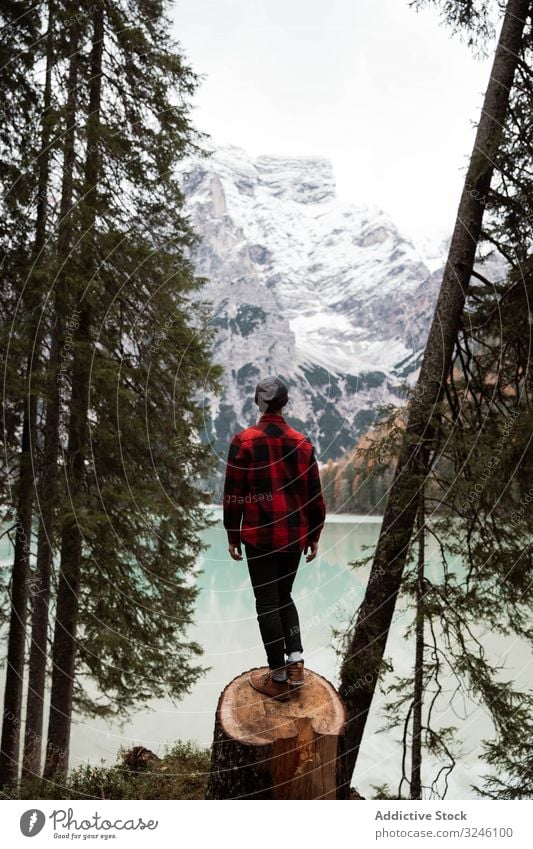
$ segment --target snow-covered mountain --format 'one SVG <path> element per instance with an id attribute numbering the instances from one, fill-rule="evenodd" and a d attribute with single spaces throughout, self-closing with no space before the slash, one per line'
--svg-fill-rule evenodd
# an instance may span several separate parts
<path id="1" fill-rule="evenodd" d="M 213 358 L 227 369 L 223 398 L 209 398 L 211 438 L 217 451 L 224 457 L 230 435 L 257 420 L 258 412 L 252 398 L 257 380 L 269 374 L 279 374 L 290 386 L 290 401 L 284 412 L 288 420 L 311 437 L 322 461 L 342 455 L 373 422 L 377 405 L 398 399 L 399 382 L 415 377 L 440 282 L 439 251 L 444 259 L 444 246 L 425 247 L 420 252 L 381 210 L 373 206 L 347 204 L 337 199 L 331 162 L 320 157 L 261 156 L 253 159 L 239 146 L 217 146 L 211 157 L 190 159 L 182 164 L 181 177 L 188 217 L 203 241 L 193 254 L 196 273 L 209 279 L 200 296 L 212 303 L 217 336 Z"/>

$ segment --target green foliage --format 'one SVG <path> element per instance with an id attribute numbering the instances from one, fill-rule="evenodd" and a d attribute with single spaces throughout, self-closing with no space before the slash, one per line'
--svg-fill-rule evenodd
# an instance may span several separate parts
<path id="1" fill-rule="evenodd" d="M 493 38 L 495 33 L 494 24 L 494 18 L 501 12 L 501 4 L 495 0 L 491 2 L 484 0 L 410 0 L 409 5 L 418 10 L 425 7 L 436 7 L 440 12 L 442 21 L 456 34 L 466 41 L 469 47 L 474 49 L 481 56 L 487 56 L 487 42 Z"/>
<path id="2" fill-rule="evenodd" d="M 482 776 L 484 782 L 483 786 L 474 785 L 473 789 L 483 797 L 498 800 L 524 800 L 533 798 L 533 746 L 531 742 L 533 738 L 533 727 L 530 719 L 531 711 L 528 718 L 522 714 L 522 723 L 519 727 L 514 723 L 510 723 L 509 730 L 506 725 L 502 730 L 498 739 L 493 741 L 484 741 L 484 759 L 492 768 L 493 772 Z"/>
<path id="3" fill-rule="evenodd" d="M 396 800 L 406 798 L 401 796 L 395 795 L 389 787 L 388 783 L 378 784 L 379 785 L 372 784 L 371 786 L 374 792 L 371 798 L 377 800 Z"/>
<path id="4" fill-rule="evenodd" d="M 204 799 L 210 763 L 210 753 L 208 749 L 201 749 L 194 742 L 188 741 L 169 746 L 162 758 L 149 763 L 145 768 L 134 771 L 125 766 L 123 760 L 124 746 L 119 751 L 116 764 L 109 766 L 97 766 L 83 764 L 72 770 L 64 777 L 60 777 L 53 782 L 36 779 L 24 779 L 17 785 L 7 785 L 3 791 L 4 799 L 55 799 L 68 800 L 91 799 L 103 800 L 142 799 Z"/>
<path id="5" fill-rule="evenodd" d="M 221 369 L 210 362 L 211 333 L 208 309 L 194 299 L 204 280 L 195 277 L 186 253 L 198 241 L 182 211 L 183 195 L 173 169 L 179 158 L 196 148 L 197 135 L 189 123 L 187 98 L 195 91 L 196 79 L 170 39 L 165 3 L 113 4 L 106 8 L 106 75 L 98 142 L 102 173 L 97 189 L 97 222 L 92 236 L 99 260 L 98 270 L 79 288 L 90 301 L 92 317 L 91 345 L 85 352 L 74 341 L 72 357 L 89 356 L 91 373 L 88 464 L 85 490 L 75 506 L 84 534 L 78 665 L 80 681 L 87 675 L 97 681 L 106 701 L 91 708 L 84 693 L 76 692 L 75 705 L 85 710 L 115 712 L 124 723 L 130 710 L 155 697 L 180 698 L 204 670 L 190 661 L 202 648 L 185 637 L 192 618 L 196 593 L 191 577 L 201 545 L 199 533 L 209 524 L 202 506 L 209 498 L 198 483 L 207 476 L 215 460 L 199 437 L 204 417 L 195 397 L 199 391 L 218 391 Z M 71 509 L 66 491 L 59 510 L 63 522 Z"/>
<path id="6" fill-rule="evenodd" d="M 436 777 L 424 787 L 430 795 L 446 795 L 448 777 L 461 755 L 455 726 L 435 727 L 436 713 L 459 699 L 473 710 L 483 709 L 492 721 L 492 736 L 481 743 L 484 759 L 491 768 L 483 786 L 472 786 L 477 793 L 495 799 L 520 799 L 533 797 L 531 727 L 533 691 L 514 682 L 509 670 L 488 652 L 484 635 L 507 637 L 529 648 L 533 639 L 532 611 L 533 519 L 533 453 L 530 449 L 533 431 L 531 361 L 533 281 L 531 222 L 533 216 L 530 156 L 533 142 L 531 57 L 532 31 L 528 22 L 491 190 L 487 198 L 482 242 L 478 248 L 478 263 L 468 294 L 451 370 L 440 403 L 436 405 L 424 431 L 428 473 L 418 475 L 425 502 L 425 536 L 437 542 L 439 563 L 425 563 L 420 610 L 424 620 L 423 705 L 422 741 L 425 755 L 436 763 Z M 386 684 L 385 733 L 399 727 L 402 731 L 403 755 L 399 795 L 407 775 L 406 765 L 413 705 L 414 675 L 403 675 Z M 482 36 L 488 6 L 475 3 L 438 4 L 459 28 L 466 25 Z M 413 608 L 419 590 L 417 568 L 419 538 L 412 539 L 398 602 Z M 396 456 L 401 434 L 387 446 L 387 429 L 370 444 L 360 446 L 361 463 L 367 468 L 382 454 Z M 364 686 L 364 672 L 355 664 L 345 666 L 354 686 Z M 412 639 L 415 618 L 404 634 Z M 354 612 L 345 640 L 358 614 Z"/>
<path id="7" fill-rule="evenodd" d="M 38 361 L 31 374 L 31 390 L 38 394 L 38 439 L 32 447 L 36 488 L 41 478 L 46 415 L 54 401 L 56 386 L 60 393 L 56 471 L 57 502 L 51 544 L 58 559 L 62 529 L 74 527 L 82 536 L 74 707 L 92 716 L 120 715 L 121 722 L 153 697 L 181 698 L 204 671 L 196 662 L 202 648 L 187 637 L 196 598 L 194 571 L 207 521 L 204 506 L 211 498 L 201 485 L 210 475 L 217 458 L 202 441 L 204 399 L 220 390 L 221 368 L 211 361 L 213 334 L 209 305 L 198 302 L 204 279 L 196 276 L 189 255 L 198 238 L 185 213 L 177 166 L 185 155 L 202 152 L 203 135 L 190 124 L 191 99 L 199 82 L 172 37 L 168 3 L 158 0 L 96 4 L 85 11 L 68 0 L 54 3 L 50 34 L 53 50 L 53 102 L 48 114 L 43 113 L 42 64 L 47 42 L 47 4 L 39 4 L 10 23 L 3 48 L 18 58 L 4 67 L 11 130 L 1 150 L 4 174 L 12 174 L 13 191 L 2 202 L 6 254 L 2 265 L 1 338 L 8 351 L 5 382 L 6 462 L 0 485 L 6 495 L 18 472 L 27 355 L 35 344 Z M 46 122 L 51 136 L 46 241 L 39 263 L 32 268 L 37 208 L 39 133 Z M 92 30 L 98 13 L 104 20 L 101 108 L 96 115 L 90 112 Z M 82 410 L 83 482 L 73 486 L 72 455 L 65 451 L 73 410 Z M 75 395 L 84 371 L 90 374 L 86 404 Z M 75 59 L 78 79 L 73 103 L 68 79 Z M 68 161 L 69 127 L 75 124 L 73 159 Z M 72 195 L 65 215 L 60 206 L 70 180 Z M 14 508 L 8 496 L 3 505 L 3 520 L 11 518 Z M 59 378 L 50 352 L 59 342 Z M 102 693 L 96 700 L 88 694 L 95 684 Z M 35 335 L 35 319 L 43 330 L 39 341 Z M 25 89 L 14 87 L 26 72 Z M 81 332 L 80 315 L 89 316 Z M 14 13 L 15 3 L 3 15 Z"/>

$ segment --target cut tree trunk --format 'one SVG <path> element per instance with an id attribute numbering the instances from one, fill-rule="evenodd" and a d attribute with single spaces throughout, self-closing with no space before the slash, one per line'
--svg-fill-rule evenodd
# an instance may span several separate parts
<path id="1" fill-rule="evenodd" d="M 251 669 L 232 680 L 222 692 L 217 706 L 207 799 L 337 799 L 338 771 L 342 766 L 342 759 L 345 713 L 343 705 L 334 687 L 324 677 L 306 669 L 306 683 L 286 701 L 269 698 L 252 688 L 248 679 Z"/>

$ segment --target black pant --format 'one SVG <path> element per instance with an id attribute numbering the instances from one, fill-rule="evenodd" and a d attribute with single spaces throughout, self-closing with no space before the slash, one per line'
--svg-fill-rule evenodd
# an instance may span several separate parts
<path id="1" fill-rule="evenodd" d="M 298 614 L 291 593 L 302 551 L 264 551 L 244 542 L 250 577 L 256 602 L 256 611 L 261 635 L 266 651 L 268 664 L 271 669 L 276 669 L 285 665 L 284 653 L 288 654 L 294 651 L 303 651 L 301 640 Z"/>

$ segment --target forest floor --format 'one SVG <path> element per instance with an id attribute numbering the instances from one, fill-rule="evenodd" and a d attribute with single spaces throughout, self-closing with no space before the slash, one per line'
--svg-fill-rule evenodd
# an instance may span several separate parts
<path id="1" fill-rule="evenodd" d="M 161 758 L 140 745 L 129 750 L 121 748 L 117 754 L 117 761 L 112 766 L 83 764 L 69 771 L 65 777 L 54 781 L 26 778 L 3 788 L 0 792 L 0 799 L 43 799 L 66 800 L 92 799 L 105 800 L 189 800 L 200 800 L 205 799 L 211 756 L 209 748 L 201 748 L 191 741 L 177 743 L 167 749 Z M 388 788 L 375 788 L 378 792 L 377 798 L 396 798 L 387 794 Z M 350 795 L 351 800 L 360 800 L 364 798 L 351 786 Z"/>
<path id="2" fill-rule="evenodd" d="M 52 782 L 39 779 L 26 779 L 19 781 L 17 785 L 6 786 L 0 794 L 2 799 L 60 799 L 64 800 L 85 799 L 146 799 L 204 799 L 210 764 L 210 749 L 201 749 L 191 742 L 179 742 L 166 751 L 160 759 L 148 750 L 140 747 L 127 751 L 123 749 L 119 750 L 116 763 L 112 766 L 83 764 L 69 771 L 65 778 Z"/>

